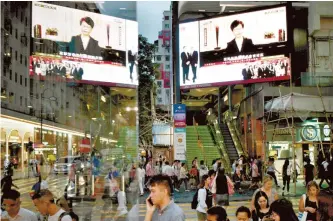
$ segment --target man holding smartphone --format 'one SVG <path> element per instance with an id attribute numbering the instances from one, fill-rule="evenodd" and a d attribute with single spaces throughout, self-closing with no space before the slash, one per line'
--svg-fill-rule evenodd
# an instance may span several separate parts
<path id="1" fill-rule="evenodd" d="M 147 209 L 145 219 L 145 221 L 171 221 L 169 220 L 176 221 L 185 221 L 185 215 L 182 209 L 176 204 L 174 202 L 171 198 L 172 188 L 172 182 L 169 176 L 165 175 L 154 175 L 150 180 L 149 184 L 151 192 L 149 196 L 146 200 L 146 205 Z"/>

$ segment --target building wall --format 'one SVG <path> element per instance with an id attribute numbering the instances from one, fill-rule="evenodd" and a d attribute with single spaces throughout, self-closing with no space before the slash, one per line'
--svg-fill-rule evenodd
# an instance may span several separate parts
<path id="1" fill-rule="evenodd" d="M 160 64 L 160 70 L 161 74 L 160 78 L 156 79 L 157 81 L 157 85 L 161 85 L 161 87 L 157 89 L 156 105 L 161 108 L 166 110 L 170 106 L 171 96 L 170 87 L 171 65 L 171 35 L 171 11 L 164 11 L 163 13 L 162 30 L 158 34 L 158 40 L 155 41 L 156 49 L 154 57 L 154 62 Z"/>

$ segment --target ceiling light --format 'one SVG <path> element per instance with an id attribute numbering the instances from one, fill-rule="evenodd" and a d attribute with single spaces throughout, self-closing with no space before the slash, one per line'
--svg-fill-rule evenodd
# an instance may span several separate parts
<path id="1" fill-rule="evenodd" d="M 126 8 L 120 8 L 120 10 L 126 10 Z"/>
<path id="2" fill-rule="evenodd" d="M 32 106 L 30 105 L 26 106 L 29 108 L 32 108 Z"/>
<path id="3" fill-rule="evenodd" d="M 96 120 L 98 118 L 93 117 L 95 118 L 91 118 L 92 120 Z"/>
<path id="4" fill-rule="evenodd" d="M 138 111 L 138 107 L 134 107 L 134 111 Z"/>
<path id="5" fill-rule="evenodd" d="M 126 111 L 130 112 L 129 111 L 132 109 L 130 107 L 126 107 Z"/>
<path id="6" fill-rule="evenodd" d="M 69 115 L 68 117 L 71 118 L 73 116 Z"/>
<path id="7" fill-rule="evenodd" d="M 201 9 L 197 10 L 200 12 L 205 12 L 207 10 Z"/>

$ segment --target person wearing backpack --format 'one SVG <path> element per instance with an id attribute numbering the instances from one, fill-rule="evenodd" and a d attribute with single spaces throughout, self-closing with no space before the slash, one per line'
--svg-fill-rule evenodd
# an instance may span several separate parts
<path id="1" fill-rule="evenodd" d="M 212 195 L 210 191 L 209 192 L 209 187 L 210 179 L 208 175 L 203 175 L 201 179 L 197 196 L 197 204 L 196 208 L 198 219 L 198 221 L 205 221 L 207 217 L 207 211 L 212 205 Z"/>
<path id="2" fill-rule="evenodd" d="M 44 216 L 48 216 L 48 221 L 71 221 L 75 220 L 78 221 L 78 217 L 72 212 L 67 212 L 56 204 L 54 195 L 50 191 L 45 189 L 46 190 L 41 190 L 40 192 L 35 194 L 32 198 L 34 204 L 39 212 Z"/>

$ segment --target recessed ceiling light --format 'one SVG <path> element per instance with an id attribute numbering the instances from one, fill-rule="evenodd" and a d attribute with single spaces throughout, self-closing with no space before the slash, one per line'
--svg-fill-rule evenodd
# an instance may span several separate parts
<path id="1" fill-rule="evenodd" d="M 207 10 L 201 9 L 197 10 L 200 12 L 205 12 Z"/>
<path id="2" fill-rule="evenodd" d="M 126 10 L 126 8 L 120 8 L 120 10 Z"/>

